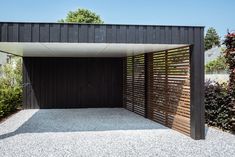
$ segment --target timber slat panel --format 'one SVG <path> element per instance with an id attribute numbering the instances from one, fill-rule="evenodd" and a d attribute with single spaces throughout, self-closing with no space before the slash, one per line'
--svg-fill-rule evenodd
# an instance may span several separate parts
<path id="1" fill-rule="evenodd" d="M 167 51 L 155 52 L 150 53 L 146 55 L 143 54 L 131 57 L 127 57 L 126 62 L 126 68 L 124 73 L 126 73 L 124 81 L 125 85 L 124 86 L 125 89 L 124 94 L 126 94 L 126 108 L 131 111 L 155 121 L 161 124 L 171 128 L 189 136 L 190 134 L 190 76 L 189 47 L 181 48 Z"/>
<path id="2" fill-rule="evenodd" d="M 129 111 L 133 111 L 133 57 L 127 57 L 126 62 L 125 60 L 126 64 L 126 70 L 125 68 L 126 72 L 125 71 L 126 76 L 125 80 L 126 82 L 126 88 L 125 90 L 127 102 L 126 103 L 126 109 L 131 110 Z"/>
<path id="3" fill-rule="evenodd" d="M 189 48 L 187 47 L 185 48 L 177 49 L 168 51 L 156 52 L 152 54 L 153 57 L 152 62 L 149 62 L 148 69 L 150 72 L 149 80 L 152 81 L 152 85 L 148 87 L 150 96 L 149 97 L 148 111 L 150 115 L 149 118 L 153 120 L 166 126 L 176 130 L 189 136 L 190 134 L 190 79 L 189 72 L 190 68 L 189 57 Z"/>
<path id="4" fill-rule="evenodd" d="M 126 61 L 123 61 L 126 63 L 126 67 L 125 71 L 126 75 L 123 76 L 125 76 L 124 83 L 125 90 L 124 92 L 126 99 L 126 109 L 127 109 L 140 115 L 144 116 L 146 111 L 145 106 L 145 58 L 144 54 L 143 54 L 132 57 L 127 57 Z"/>
<path id="5" fill-rule="evenodd" d="M 138 55 L 134 56 L 134 85 L 134 95 L 133 99 L 134 105 L 134 112 L 143 116 L 145 115 L 145 58 L 144 54 L 140 54 L 142 55 Z"/>

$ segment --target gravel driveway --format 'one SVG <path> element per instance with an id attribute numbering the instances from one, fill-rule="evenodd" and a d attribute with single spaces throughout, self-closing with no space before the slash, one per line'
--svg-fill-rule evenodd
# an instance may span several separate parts
<path id="1" fill-rule="evenodd" d="M 186 136 L 135 114 L 124 109 L 114 108 L 116 109 L 71 109 L 61 110 L 23 110 L 19 112 L 0 124 L 0 156 L 6 157 L 10 156 L 13 157 L 54 156 L 58 157 L 67 156 L 86 156 L 90 157 L 95 156 L 131 156 L 135 157 L 140 156 L 193 156 L 231 156 L 235 154 L 235 137 L 234 135 L 210 128 L 206 130 L 206 140 L 193 140 Z"/>

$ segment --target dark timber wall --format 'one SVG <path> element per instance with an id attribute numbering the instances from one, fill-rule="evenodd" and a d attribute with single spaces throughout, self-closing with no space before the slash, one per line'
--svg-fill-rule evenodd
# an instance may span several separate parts
<path id="1" fill-rule="evenodd" d="M 81 43 L 125 43 L 158 44 L 187 44 L 191 45 L 190 56 L 190 134 L 192 138 L 197 139 L 205 138 L 204 121 L 204 38 L 204 27 L 184 26 L 174 26 L 152 25 L 132 25 L 98 24 L 78 24 L 68 23 L 70 24 L 62 23 L 42 23 L 12 22 L 0 22 L 0 42 L 58 42 Z"/>
<path id="2" fill-rule="evenodd" d="M 118 58 L 24 58 L 24 83 L 26 83 L 24 90 L 24 108 L 76 108 L 109 107 L 122 107 L 122 59 Z"/>
<path id="3" fill-rule="evenodd" d="M 4 22 L 0 22 L 0 42 L 53 42 L 92 43 L 147 43 L 170 44 L 194 44 L 198 52 L 202 49 L 203 35 L 204 27 L 182 26 L 175 26 L 141 25 L 124 25 L 102 24 L 83 24 L 61 23 L 24 23 Z"/>

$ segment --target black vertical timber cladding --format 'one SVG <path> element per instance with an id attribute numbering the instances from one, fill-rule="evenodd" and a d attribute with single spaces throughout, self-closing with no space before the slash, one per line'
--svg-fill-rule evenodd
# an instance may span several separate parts
<path id="1" fill-rule="evenodd" d="M 106 29 L 106 38 L 108 43 L 111 43 L 112 41 L 113 35 L 112 31 L 113 29 L 111 28 L 113 27 L 108 25 Z"/>
<path id="2" fill-rule="evenodd" d="M 166 27 L 166 43 L 172 43 L 172 27 Z"/>
<path id="3" fill-rule="evenodd" d="M 19 27 L 19 41 L 26 42 L 31 42 L 32 37 L 31 33 L 31 29 L 32 25 L 30 24 L 20 24 Z"/>
<path id="4" fill-rule="evenodd" d="M 144 43 L 143 38 L 143 34 L 144 34 L 143 30 L 143 26 L 139 26 L 138 29 L 136 27 L 136 43 Z"/>
<path id="5" fill-rule="evenodd" d="M 68 25 L 68 42 L 74 43 L 78 42 L 79 37 L 78 36 L 78 32 L 79 34 L 78 29 L 78 25 Z"/>
<path id="6" fill-rule="evenodd" d="M 115 43 L 117 40 L 117 36 L 116 29 L 117 31 L 116 27 L 118 26 L 113 25 L 112 28 L 112 41 L 110 42 Z"/>
<path id="7" fill-rule="evenodd" d="M 1 33 L 2 29 L 1 31 L 2 24 L 0 22 L 0 43 L 1 41 Z"/>
<path id="8" fill-rule="evenodd" d="M 134 26 L 130 26 L 127 30 L 127 43 L 135 43 L 135 27 Z"/>
<path id="9" fill-rule="evenodd" d="M 8 41 L 10 40 L 7 38 L 8 34 L 9 33 L 7 29 L 8 25 L 7 23 L 3 23 L 1 26 L 1 42 Z"/>
<path id="10" fill-rule="evenodd" d="M 24 90 L 23 99 L 24 108 L 28 109 L 31 108 L 78 108 L 101 107 L 122 107 L 122 75 L 123 65 L 122 58 L 31 58 L 23 58 L 24 62 L 23 69 Z"/>
<path id="11" fill-rule="evenodd" d="M 195 44 L 191 47 L 190 60 L 190 75 L 191 103 L 190 107 L 191 113 L 190 123 L 191 127 L 191 137 L 194 139 L 204 139 L 205 137 L 205 128 L 204 121 L 205 123 L 204 116 L 204 87 L 204 48 L 203 35 L 204 31 L 203 28 L 194 28 L 194 37 L 193 39 Z"/>
<path id="12" fill-rule="evenodd" d="M 8 27 L 8 40 L 11 41 L 13 40 L 13 24 L 9 24 Z"/>
<path id="13" fill-rule="evenodd" d="M 95 42 L 98 43 L 106 43 L 106 26 L 102 25 L 95 25 Z"/>
<path id="14" fill-rule="evenodd" d="M 56 33 L 59 32 L 60 32 L 60 25 L 58 24 L 52 24 L 54 25 L 50 25 L 50 31 L 49 29 L 50 35 L 50 42 L 59 42 L 60 40 L 60 33 Z"/>
<path id="15" fill-rule="evenodd" d="M 166 28 L 162 26 L 160 28 L 160 33 L 159 37 L 160 39 L 159 43 L 162 44 L 166 43 L 165 37 L 166 39 L 166 31 L 165 30 Z"/>
<path id="16" fill-rule="evenodd" d="M 171 43 L 173 44 L 177 44 L 180 43 L 180 32 L 179 27 L 173 27 L 172 30 L 172 39 Z"/>
<path id="17" fill-rule="evenodd" d="M 156 39 L 154 43 L 160 43 L 160 27 L 155 27 L 155 29 Z"/>
<path id="18" fill-rule="evenodd" d="M 87 25 L 81 25 L 79 28 L 79 42 L 88 42 L 88 29 Z"/>
<path id="19" fill-rule="evenodd" d="M 68 42 L 68 25 L 66 24 L 61 24 L 60 27 L 60 41 L 63 42 Z"/>
<path id="20" fill-rule="evenodd" d="M 49 42 L 50 40 L 50 36 L 49 32 L 50 32 L 49 28 L 49 24 L 40 24 L 39 29 L 39 33 L 40 37 L 39 35 L 40 42 Z"/>
<path id="21" fill-rule="evenodd" d="M 63 23 L 49 23 L 5 22 L 0 22 L 0 42 L 60 42 L 83 43 L 130 43 L 153 44 L 188 44 L 192 45 L 191 52 L 191 137 L 195 139 L 200 139 L 205 137 L 204 128 L 204 105 L 203 101 L 204 93 L 203 89 L 204 77 L 204 59 L 203 52 L 204 50 L 203 35 L 204 27 L 182 26 L 172 26 L 150 25 L 123 25 L 101 24 L 85 24 Z M 27 87 L 24 94 L 24 100 L 31 101 L 31 97 L 27 94 L 31 92 Z M 38 76 L 44 74 L 44 68 L 47 69 L 47 66 L 41 66 L 38 70 Z M 56 101 L 61 101 L 57 98 L 64 96 L 58 93 L 54 96 Z M 65 91 L 67 90 L 66 86 L 69 82 L 64 81 Z M 43 105 L 47 104 L 47 100 L 42 99 Z M 57 84 L 61 80 L 57 80 L 51 84 Z M 76 102 L 79 97 L 77 97 L 72 101 Z M 61 62 L 61 65 L 67 66 L 67 65 Z M 43 86 L 43 80 L 39 80 Z M 36 106 L 25 106 L 29 108 Z M 62 71 L 66 72 L 61 66 Z M 82 67 L 85 64 L 80 63 Z M 54 75 L 58 75 L 61 73 L 57 73 Z M 24 81 L 28 80 L 24 77 Z M 32 86 L 31 84 L 26 87 Z"/>
<path id="22" fill-rule="evenodd" d="M 30 37 L 32 37 L 31 41 L 34 42 L 39 42 L 39 35 L 40 37 L 39 30 L 40 32 L 39 28 L 39 24 L 32 24 L 32 29 L 31 27 L 32 31 L 32 36 Z"/>
<path id="23" fill-rule="evenodd" d="M 12 22 L 0 22 L 0 41 L 3 42 L 61 42 L 84 43 L 131 43 L 164 44 L 195 44 L 194 39 L 198 29 L 202 29 L 204 27 L 182 26 L 171 26 L 149 25 L 123 25 L 101 24 L 85 24 L 63 23 L 30 23 L 18 22 L 20 23 Z M 203 37 L 200 33 L 199 38 Z"/>
<path id="24" fill-rule="evenodd" d="M 94 27 L 96 26 L 92 25 L 88 25 L 88 43 L 94 43 L 95 42 L 94 38 L 95 34 L 95 28 Z"/>

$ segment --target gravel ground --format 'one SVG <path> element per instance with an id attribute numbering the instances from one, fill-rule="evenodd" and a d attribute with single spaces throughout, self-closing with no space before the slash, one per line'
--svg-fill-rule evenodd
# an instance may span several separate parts
<path id="1" fill-rule="evenodd" d="M 0 124 L 0 156 L 6 157 L 10 156 L 13 157 L 54 156 L 58 157 L 67 156 L 85 156 L 89 157 L 96 156 L 131 156 L 135 157 L 140 156 L 190 156 L 211 156 L 216 157 L 222 156 L 229 157 L 235 155 L 235 136 L 212 128 L 207 129 L 206 134 L 206 140 L 193 140 L 186 136 L 135 114 L 124 109 L 117 109 L 77 109 L 55 110 L 24 110 L 19 112 Z"/>

